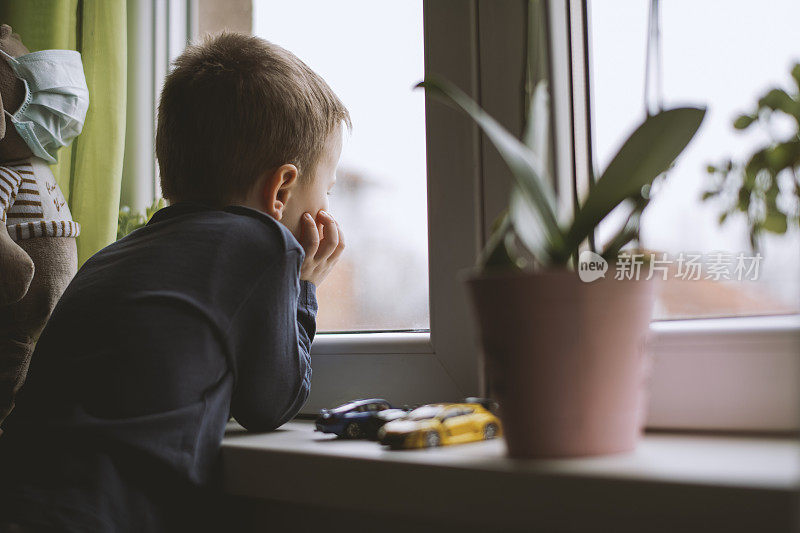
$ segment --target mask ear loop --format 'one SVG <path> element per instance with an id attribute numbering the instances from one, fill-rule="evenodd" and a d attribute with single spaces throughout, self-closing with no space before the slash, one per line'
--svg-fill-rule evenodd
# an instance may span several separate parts
<path id="1" fill-rule="evenodd" d="M 3 102 L 2 96 L 0 93 L 0 110 L 2 110 L 2 113 L 0 113 L 0 140 L 5 139 L 6 129 L 6 121 L 5 116 L 7 112 L 4 107 Z"/>
<path id="2" fill-rule="evenodd" d="M 32 100 L 32 94 L 27 80 L 19 76 L 15 67 L 20 63 L 12 56 L 0 48 L 0 53 L 4 56 L 14 72 L 16 77 L 23 82 L 25 94 L 23 101 L 18 109 L 13 114 L 9 113 L 3 106 L 4 113 L 8 115 L 12 122 L 16 123 L 20 121 L 18 117 L 20 115 L 28 108 Z"/>
<path id="3" fill-rule="evenodd" d="M 0 53 L 5 57 L 18 79 L 22 81 L 25 93 L 24 100 L 18 109 L 12 114 L 3 107 L 3 114 L 7 115 L 22 139 L 28 146 L 34 154 L 51 163 L 56 163 L 55 159 L 49 155 L 35 136 L 27 129 L 18 127 L 18 125 L 27 122 L 19 118 L 28 108 L 32 100 L 32 94 L 27 80 L 19 76 L 15 67 L 19 64 L 17 60 L 0 48 Z"/>
<path id="4" fill-rule="evenodd" d="M 12 56 L 0 48 L 0 55 L 1 53 L 5 57 L 7 61 L 15 65 L 19 62 Z"/>

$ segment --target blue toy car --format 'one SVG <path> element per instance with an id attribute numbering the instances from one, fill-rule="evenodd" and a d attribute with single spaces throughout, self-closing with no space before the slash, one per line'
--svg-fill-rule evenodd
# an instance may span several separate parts
<path id="1" fill-rule="evenodd" d="M 333 433 L 340 437 L 350 439 L 367 438 L 376 439 L 378 429 L 389 420 L 403 416 L 407 411 L 403 409 L 393 409 L 388 400 L 372 398 L 355 400 L 344 404 L 332 409 L 322 409 L 316 421 L 316 430 L 325 433 Z"/>

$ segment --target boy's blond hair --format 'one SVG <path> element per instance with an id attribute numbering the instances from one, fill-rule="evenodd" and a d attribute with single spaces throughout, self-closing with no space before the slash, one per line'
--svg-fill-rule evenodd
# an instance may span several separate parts
<path id="1" fill-rule="evenodd" d="M 162 193 L 168 201 L 195 201 L 219 208 L 248 193 L 262 174 L 287 163 L 295 164 L 299 171 L 298 182 L 310 179 L 329 135 L 344 122 L 348 128 L 352 127 L 348 111 L 324 80 L 293 54 L 281 47 L 260 38 L 234 32 L 223 32 L 188 47 L 174 62 L 174 69 L 167 75 L 160 99 L 156 140 L 156 153 L 160 170 Z"/>

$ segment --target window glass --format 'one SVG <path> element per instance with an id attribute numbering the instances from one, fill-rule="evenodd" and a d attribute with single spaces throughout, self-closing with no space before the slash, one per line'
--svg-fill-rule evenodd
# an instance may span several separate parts
<path id="1" fill-rule="evenodd" d="M 792 88 L 790 67 L 800 59 L 800 41 L 797 37 L 800 3 L 795 0 L 774 0 L 767 4 L 743 0 L 720 2 L 688 0 L 661 1 L 661 17 L 664 107 L 702 103 L 709 108 L 700 131 L 663 181 L 654 188 L 654 197 L 643 217 L 641 235 L 644 249 L 669 253 L 670 270 L 657 311 L 658 318 L 681 318 L 794 313 L 800 311 L 800 236 L 796 225 L 784 235 L 766 234 L 760 260 L 751 252 L 745 218 L 731 216 L 722 226 L 717 221 L 724 207 L 718 202 L 701 200 L 702 193 L 712 185 L 706 167 L 728 158 L 742 160 L 769 142 L 771 136 L 781 137 L 792 131 L 792 124 L 776 124 L 777 131 L 735 130 L 731 125 L 738 115 L 752 112 L 758 99 L 773 87 Z M 612 2 L 590 1 L 592 78 L 595 157 L 598 169 L 604 169 L 632 129 L 644 118 L 645 51 L 649 3 L 638 0 L 619 0 Z M 699 281 L 678 276 L 680 257 L 699 256 L 705 268 Z M 621 224 L 624 213 L 617 211 L 600 227 L 599 242 L 607 240 Z M 734 269 L 738 257 L 753 258 L 748 264 L 759 263 L 757 275 L 737 276 Z"/>
<path id="2" fill-rule="evenodd" d="M 329 198 L 331 214 L 341 223 L 347 247 L 336 267 L 318 289 L 319 309 L 317 331 L 413 331 L 429 329 L 427 231 L 427 207 L 424 92 L 411 88 L 424 77 L 422 1 L 325 0 L 253 1 L 253 33 L 290 50 L 325 79 L 349 109 L 353 123 L 353 135 L 346 135 L 336 182 Z"/>

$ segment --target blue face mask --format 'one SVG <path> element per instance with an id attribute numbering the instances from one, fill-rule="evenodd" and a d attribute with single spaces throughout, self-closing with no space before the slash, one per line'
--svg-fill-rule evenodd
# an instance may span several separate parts
<path id="1" fill-rule="evenodd" d="M 57 162 L 57 149 L 66 145 L 82 131 L 89 103 L 88 90 L 84 74 L 80 53 L 69 50 L 47 50 L 26 54 L 15 58 L 0 50 L 18 78 L 22 79 L 25 89 L 25 98 L 19 109 L 13 114 L 4 111 L 34 155 L 52 163 Z"/>

